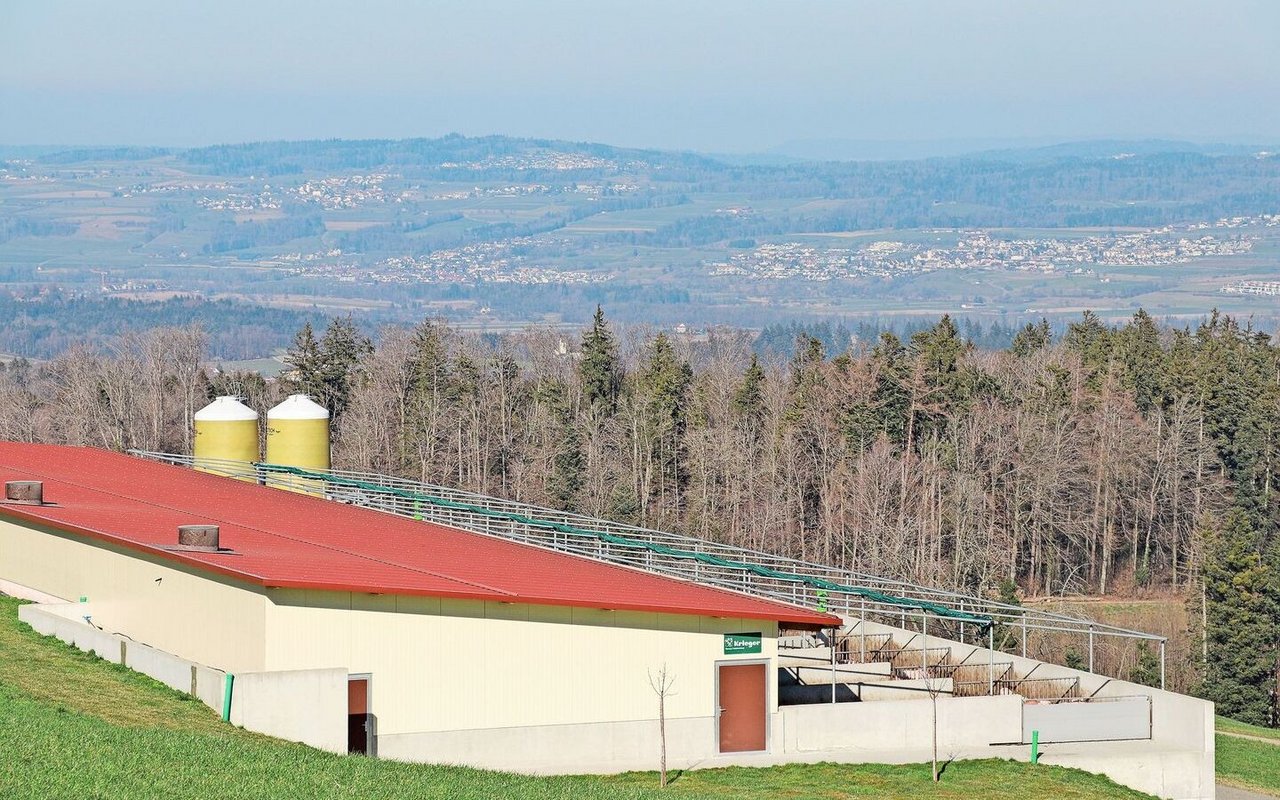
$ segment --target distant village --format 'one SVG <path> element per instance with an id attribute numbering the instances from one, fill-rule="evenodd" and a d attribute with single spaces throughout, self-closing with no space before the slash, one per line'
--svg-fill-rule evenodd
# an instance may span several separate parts
<path id="1" fill-rule="evenodd" d="M 882 278 L 947 270 L 998 269 L 1051 273 L 1068 269 L 1078 271 L 1085 266 L 1113 266 L 1126 267 L 1175 265 L 1206 257 L 1238 255 L 1252 251 L 1253 239 L 1241 236 L 1221 237 L 1208 234 L 1195 237 L 1180 235 L 1167 228 L 1148 232 L 1098 235 L 1075 238 L 999 238 L 986 231 L 962 231 L 953 247 L 930 247 L 903 241 L 875 241 L 857 248 L 824 248 L 798 242 L 763 244 L 723 261 L 708 263 L 712 276 L 739 276 L 768 279 L 818 281 L 857 278 Z M 1279 215 L 1256 220 L 1252 224 L 1277 225 Z M 1246 227 L 1238 220 L 1220 227 Z M 933 231 L 929 233 L 956 234 L 952 231 Z"/>
<path id="2" fill-rule="evenodd" d="M 295 275 L 321 276 L 345 282 L 359 281 L 389 284 L 440 283 L 582 284 L 601 283 L 615 278 L 614 273 L 560 269 L 531 263 L 530 258 L 518 252 L 530 246 L 552 244 L 554 239 L 545 237 L 521 237 L 437 250 L 422 256 L 402 256 L 387 258 L 370 265 L 363 265 L 355 258 L 344 259 L 342 251 L 334 249 L 319 253 L 292 253 L 273 260 L 273 264 L 283 266 Z"/>
<path id="3" fill-rule="evenodd" d="M 1065 230 L 1061 234 L 1014 237 L 984 229 L 925 230 L 847 247 L 824 246 L 801 234 L 792 235 L 804 240 L 748 242 L 748 248 L 702 262 L 709 277 L 814 282 L 868 278 L 887 278 L 952 270 L 1004 270 L 1047 273 L 1096 274 L 1095 268 L 1179 265 L 1203 258 L 1239 255 L 1252 252 L 1258 227 L 1280 227 L 1280 214 L 1261 214 L 1147 229 L 1086 234 Z M 649 186 L 643 178 L 632 178 L 661 168 L 644 162 L 549 150 L 533 150 L 470 161 L 442 161 L 437 167 L 477 181 L 473 187 L 455 177 L 408 185 L 401 175 L 388 171 L 266 180 L 251 175 L 238 181 L 181 179 L 116 186 L 113 196 L 127 198 L 156 194 L 186 196 L 200 209 L 235 215 L 235 222 L 282 217 L 306 205 L 322 212 L 349 211 L 368 206 L 551 195 L 599 198 L 633 195 Z M 619 273 L 605 269 L 565 269 L 556 254 L 538 258 L 537 251 L 563 253 L 577 242 L 552 234 L 513 237 L 438 249 L 425 254 L 393 254 L 395 250 L 367 255 L 327 247 L 311 252 L 260 254 L 253 262 L 297 275 L 341 281 L 392 284 L 447 283 L 588 284 L 610 281 Z M 554 172 L 595 171 L 595 177 L 572 180 L 521 181 L 518 175 L 486 183 L 480 173 L 493 170 Z M 16 182 L 50 179 L 33 171 L 31 162 L 14 160 L 0 164 L 0 179 Z M 1275 295 L 1274 283 L 1245 281 L 1221 287 L 1224 293 Z M 758 215 L 749 205 L 716 207 L 713 215 L 740 218 Z M 379 223 L 346 219 L 339 230 L 356 230 Z M 175 255 L 183 261 L 191 257 L 185 250 Z"/>

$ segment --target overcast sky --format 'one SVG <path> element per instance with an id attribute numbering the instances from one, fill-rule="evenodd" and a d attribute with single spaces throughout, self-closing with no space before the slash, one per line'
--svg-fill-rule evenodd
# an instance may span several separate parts
<path id="1" fill-rule="evenodd" d="M 721 152 L 759 151 L 798 140 L 989 140 L 1151 137 L 1280 142 L 1280 3 L 1275 0 L 1009 0 L 903 0 L 826 2 L 537 0 L 502 2 L 199 0 L 0 0 L 0 144 L 99 143 L 182 145 L 281 138 L 398 137 L 498 133 Z"/>

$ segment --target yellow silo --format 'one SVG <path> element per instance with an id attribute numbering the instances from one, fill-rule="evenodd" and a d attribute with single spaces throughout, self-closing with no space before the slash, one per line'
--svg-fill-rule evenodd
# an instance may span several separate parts
<path id="1" fill-rule="evenodd" d="M 267 412 L 267 422 L 265 463 L 297 467 L 310 470 L 329 470 L 330 464 L 329 413 L 324 407 L 314 402 L 306 394 L 294 394 Z M 302 480 L 296 476 L 280 475 L 278 480 L 267 479 L 267 484 L 305 492 L 323 494 L 323 485 Z"/>
<path id="2" fill-rule="evenodd" d="M 193 456 L 196 470 L 219 474 L 235 474 L 239 471 L 236 465 L 208 462 L 203 466 L 199 463 L 202 459 L 239 462 L 244 462 L 245 466 L 240 480 L 254 481 L 252 470 L 248 465 L 259 458 L 258 414 L 234 396 L 220 396 L 194 415 Z"/>

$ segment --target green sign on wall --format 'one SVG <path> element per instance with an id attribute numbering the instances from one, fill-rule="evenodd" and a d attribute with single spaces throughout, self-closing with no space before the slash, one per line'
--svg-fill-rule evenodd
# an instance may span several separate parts
<path id="1" fill-rule="evenodd" d="M 759 631 L 749 633 L 736 633 L 724 634 L 723 650 L 725 655 L 758 654 L 762 652 L 762 635 Z"/>

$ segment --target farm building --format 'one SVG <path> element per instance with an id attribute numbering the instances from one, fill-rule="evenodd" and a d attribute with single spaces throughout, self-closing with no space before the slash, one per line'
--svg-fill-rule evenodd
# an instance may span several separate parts
<path id="1" fill-rule="evenodd" d="M 412 510 L 400 516 L 376 510 L 368 479 L 329 482 L 324 473 L 279 467 L 275 479 L 244 480 L 90 448 L 0 443 L 0 476 L 7 488 L 0 506 L 0 591 L 37 601 L 20 612 L 32 626 L 193 693 L 238 725 L 329 750 L 532 772 L 604 772 L 657 767 L 658 676 L 664 671 L 673 684 L 664 699 L 669 759 L 677 767 L 832 760 L 901 762 L 927 760 L 934 708 L 942 757 L 1028 758 L 1032 730 L 1045 748 L 1043 760 L 1088 769 L 1166 798 L 1213 797 L 1213 707 L 1203 701 L 1001 652 L 967 641 L 948 623 L 982 624 L 974 611 L 868 593 L 874 602 L 901 605 L 901 620 L 857 614 L 797 592 L 797 603 L 730 588 L 717 580 L 680 577 L 659 563 L 681 555 L 673 546 L 636 565 L 614 561 L 603 544 L 594 556 L 508 536 L 531 511 L 502 515 L 451 499 L 443 518 L 401 487 L 388 491 Z M 578 528 L 557 522 L 549 535 L 571 536 Z M 909 629 L 908 611 L 936 632 Z"/>

